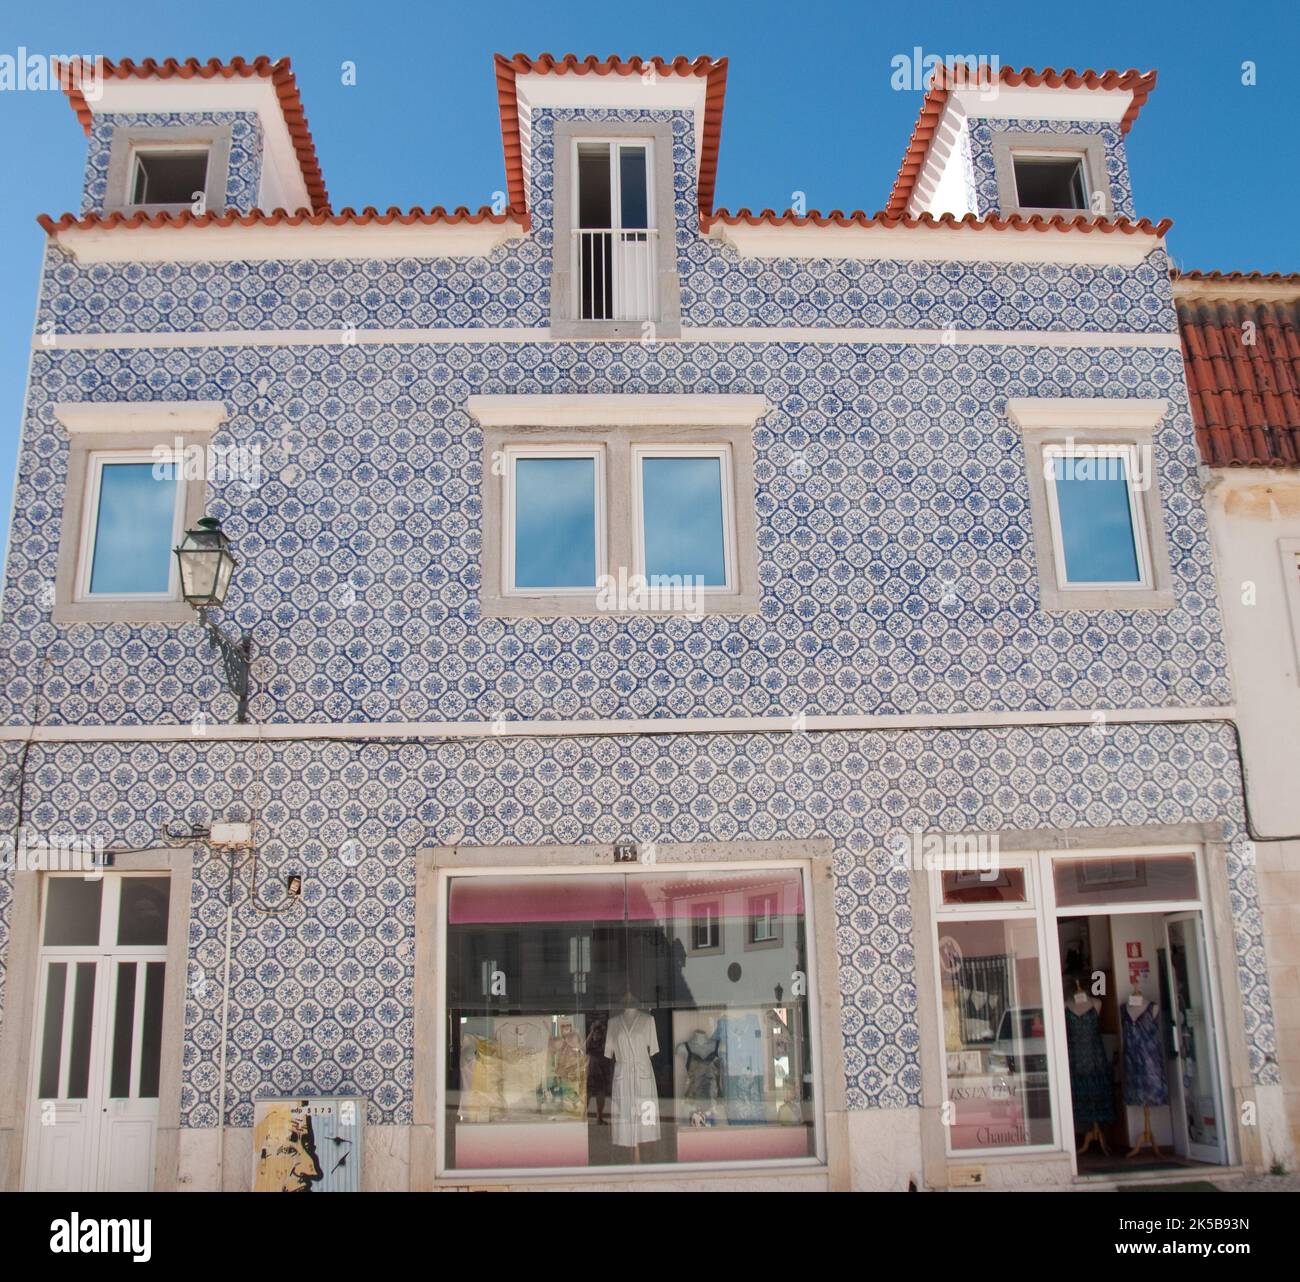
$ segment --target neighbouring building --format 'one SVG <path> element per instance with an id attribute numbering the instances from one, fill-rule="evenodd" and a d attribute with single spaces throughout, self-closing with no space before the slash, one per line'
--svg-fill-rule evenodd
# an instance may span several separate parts
<path id="1" fill-rule="evenodd" d="M 1257 882 L 1276 1031 L 1278 1063 L 1293 1149 L 1300 1148 L 1300 792 L 1297 788 L 1297 746 L 1300 742 L 1300 275 L 1183 272 L 1175 277 L 1174 287 L 1201 460 L 1210 475 L 1205 490 L 1210 527 L 1256 833 L 1276 839 L 1256 845 Z"/>
<path id="2" fill-rule="evenodd" d="M 477 1186 L 871 1189 L 1101 1185 L 1292 1162 L 1278 1026 L 1294 1059 L 1296 966 L 1265 950 L 1297 900 L 1283 847 L 1250 840 L 1287 822 L 1286 726 L 1263 663 L 1285 666 L 1282 598 L 1250 540 L 1277 543 L 1254 515 L 1289 474 L 1225 471 L 1206 510 L 1164 222 L 1139 217 L 1125 147 L 1155 74 L 1001 70 L 993 83 L 942 71 L 929 91 L 884 213 L 779 213 L 715 208 L 727 61 L 551 58 L 496 58 L 507 194 L 494 210 L 332 211 L 288 61 L 111 63 L 101 94 L 69 93 L 89 141 L 82 210 L 41 221 L 47 237 L 3 598 L 3 826 L 14 848 L 1 884 L 5 1018 L 0 1035 L 0 1178 L 6 1188 L 450 1189 Z M 239 562 L 228 584 L 183 593 L 181 547 L 219 546 L 214 517 Z M 1251 793 L 1239 757 L 1230 651 L 1236 647 Z M 1255 616 L 1236 609 L 1237 578 L 1260 583 Z"/>

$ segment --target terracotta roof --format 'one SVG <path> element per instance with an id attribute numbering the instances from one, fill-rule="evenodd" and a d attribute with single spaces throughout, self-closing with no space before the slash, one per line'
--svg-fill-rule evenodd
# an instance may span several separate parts
<path id="1" fill-rule="evenodd" d="M 497 214 L 488 206 L 473 212 L 462 206 L 450 211 L 440 206 L 425 210 L 419 207 L 404 211 L 397 207 L 390 207 L 382 213 L 369 206 L 359 211 L 346 207 L 340 211 L 321 210 L 313 213 L 304 209 L 292 212 L 281 209 L 266 212 L 256 209 L 246 213 L 232 210 L 194 215 L 189 211 L 147 214 L 142 212 L 80 215 L 65 213 L 56 220 L 45 214 L 38 215 L 37 221 L 46 232 L 52 234 L 71 228 L 86 230 L 98 227 L 161 227 L 255 225 L 365 225 L 459 223 L 479 224 L 485 221 L 493 223 L 520 222 L 521 218 L 510 210 Z"/>
<path id="2" fill-rule="evenodd" d="M 127 58 L 115 63 L 106 59 L 103 65 L 105 76 L 116 78 L 203 79 L 260 76 L 270 78 L 295 150 L 312 209 L 317 212 L 329 210 L 329 200 L 295 79 L 287 57 L 274 61 L 264 55 L 248 60 L 238 57 L 226 62 L 214 58 L 203 63 L 192 57 L 181 61 L 171 58 L 160 61 L 146 59 L 137 63 Z M 72 105 L 87 134 L 92 131 L 93 109 L 87 102 L 76 77 L 64 75 L 65 87 Z"/>
<path id="3" fill-rule="evenodd" d="M 960 216 L 949 213 L 936 215 L 926 212 L 916 216 L 895 216 L 886 211 L 870 215 L 862 211 L 847 213 L 837 210 L 824 214 L 814 211 L 798 216 L 790 210 L 780 214 L 768 209 L 755 214 L 746 208 L 733 212 L 721 210 L 702 220 L 706 229 L 715 223 L 733 225 L 860 226 L 955 228 L 1031 231 L 1045 232 L 1050 230 L 1134 234 L 1143 233 L 1158 237 L 1164 235 L 1173 225 L 1171 218 L 1153 224 L 1149 219 L 1108 218 L 1081 213 L 1076 215 L 990 215 L 982 219 L 973 214 Z"/>
<path id="4" fill-rule="evenodd" d="M 1253 284 L 1300 285 L 1300 272 L 1292 273 L 1264 273 L 1257 271 L 1244 272 L 1238 271 L 1221 272 L 1216 270 L 1207 272 L 1197 271 L 1180 271 L 1174 268 L 1170 274 L 1175 281 L 1207 282 L 1233 284 Z"/>
<path id="5" fill-rule="evenodd" d="M 1210 287 L 1175 290 L 1186 372 L 1198 444 L 1203 462 L 1211 466 L 1300 466 L 1300 288 L 1293 296 L 1259 300 L 1219 295 Z M 1244 280 L 1275 281 L 1300 284 L 1300 274 L 1222 273 L 1181 273 L 1181 280 L 1230 283 Z"/>
<path id="6" fill-rule="evenodd" d="M 999 82 L 1014 86 L 1021 86 L 1077 89 L 1132 90 L 1133 98 L 1120 124 L 1121 132 L 1127 132 L 1156 83 L 1157 72 L 1141 73 L 1134 69 L 1098 71 L 1065 69 L 1060 72 L 1048 68 L 1041 71 L 1000 67 Z M 897 178 L 886 207 L 886 212 L 895 216 L 905 213 L 917 178 L 922 170 L 953 84 L 960 88 L 960 80 L 949 84 L 947 69 L 942 64 L 936 68 L 925 97 Z"/>
<path id="7" fill-rule="evenodd" d="M 639 75 L 651 65 L 659 75 L 697 76 L 706 78 L 701 150 L 698 167 L 698 196 L 701 215 L 712 214 L 728 64 L 726 58 L 713 59 L 703 55 L 693 60 L 680 56 L 672 59 L 611 56 L 602 60 L 593 56 L 579 57 L 571 53 L 558 58 L 546 53 L 534 59 L 520 53 L 513 56 L 494 55 L 507 178 L 507 190 L 511 207 L 526 214 L 527 204 L 516 83 L 518 74 Z"/>

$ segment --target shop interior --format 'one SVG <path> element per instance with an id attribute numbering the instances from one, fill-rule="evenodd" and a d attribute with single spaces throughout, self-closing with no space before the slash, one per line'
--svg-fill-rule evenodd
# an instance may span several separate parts
<path id="1" fill-rule="evenodd" d="M 1059 916 L 1057 924 L 1075 1146 L 1079 1174 L 1104 1174 L 1226 1162 L 1224 1124 L 1208 972 L 1200 911 Z"/>

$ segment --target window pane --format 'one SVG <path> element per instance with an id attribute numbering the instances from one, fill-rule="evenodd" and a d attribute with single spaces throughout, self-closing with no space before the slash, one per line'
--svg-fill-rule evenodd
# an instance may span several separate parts
<path id="1" fill-rule="evenodd" d="M 102 465 L 90 589 L 90 593 L 166 593 L 169 589 L 178 483 L 173 466 L 160 467 L 163 477 L 155 478 L 153 462 L 106 464 Z"/>
<path id="2" fill-rule="evenodd" d="M 1140 583 L 1125 459 L 1118 457 L 1057 457 L 1052 460 L 1067 578 L 1070 583 Z"/>
<path id="3" fill-rule="evenodd" d="M 76 981 L 71 1038 L 68 1095 L 68 1099 L 84 1099 L 88 1094 L 94 995 L 98 968 L 95 962 L 79 962 L 76 966 Z"/>
<path id="4" fill-rule="evenodd" d="M 1017 158 L 1013 161 L 1018 204 L 1025 208 L 1066 209 L 1086 209 L 1087 203 L 1083 180 L 1083 163 L 1079 158 L 1048 159 Z"/>
<path id="5" fill-rule="evenodd" d="M 52 962 L 47 966 L 46 997 L 42 1035 L 41 1065 L 38 1092 L 41 1099 L 57 1098 L 59 1093 L 64 1009 L 67 993 L 68 965 L 63 962 Z"/>
<path id="6" fill-rule="evenodd" d="M 954 1150 L 975 1150 L 1050 1144 L 1052 1135 L 1043 983 L 1035 919 L 967 922 L 940 921 L 938 946 L 948 1099 L 951 1106 L 950 1144 Z"/>
<path id="7" fill-rule="evenodd" d="M 156 1098 L 159 1092 L 160 1064 L 165 974 L 165 962 L 148 962 L 146 968 L 145 1004 L 142 1031 L 141 1061 L 139 1098 Z"/>
<path id="8" fill-rule="evenodd" d="M 136 153 L 136 181 L 132 199 L 135 204 L 191 204 L 195 192 L 203 192 L 206 187 L 208 151 L 168 151 Z"/>
<path id="9" fill-rule="evenodd" d="M 612 228 L 612 211 L 609 144 L 595 144 L 580 144 L 578 150 L 578 227 L 583 228 Z"/>
<path id="10" fill-rule="evenodd" d="M 619 151 L 620 176 L 621 228 L 648 228 L 648 208 L 646 150 L 644 146 L 622 146 Z"/>
<path id="11" fill-rule="evenodd" d="M 1193 855 L 1055 860 L 1053 864 L 1054 886 L 1059 907 L 1169 901 L 1194 900 L 1198 897 L 1196 865 Z"/>
<path id="12" fill-rule="evenodd" d="M 797 868 L 740 871 L 452 878 L 448 899 L 446 978 L 449 1031 L 446 1089 L 448 1162 L 458 1170 L 792 1159 L 814 1155 L 814 1091 L 803 880 Z M 747 947 L 747 928 L 754 903 L 770 907 L 772 945 L 756 951 Z"/>
<path id="13" fill-rule="evenodd" d="M 103 884 L 103 879 L 89 880 L 79 877 L 51 877 L 48 882 L 43 939 L 45 946 L 95 946 L 99 943 L 100 918 Z"/>
<path id="14" fill-rule="evenodd" d="M 118 963 L 118 972 L 111 1063 L 110 1097 L 127 1098 L 131 1096 L 130 1080 L 136 997 L 136 962 Z"/>
<path id="15" fill-rule="evenodd" d="M 515 461 L 515 587 L 522 588 L 595 587 L 596 574 L 595 529 L 596 495 L 596 461 L 592 458 L 520 458 Z"/>
<path id="16" fill-rule="evenodd" d="M 942 871 L 941 878 L 943 903 L 947 905 L 966 905 L 982 903 L 1027 903 L 1027 893 L 1024 869 L 1004 869 L 987 872 L 979 871 Z"/>
<path id="17" fill-rule="evenodd" d="M 651 586 L 673 576 L 702 577 L 704 586 L 726 586 L 721 458 L 715 457 L 647 457 L 642 460 L 645 573 Z"/>
<path id="18" fill-rule="evenodd" d="M 138 946 L 165 945 L 167 941 L 169 901 L 169 880 L 165 877 L 127 877 L 122 879 L 117 943 L 121 946 Z"/>

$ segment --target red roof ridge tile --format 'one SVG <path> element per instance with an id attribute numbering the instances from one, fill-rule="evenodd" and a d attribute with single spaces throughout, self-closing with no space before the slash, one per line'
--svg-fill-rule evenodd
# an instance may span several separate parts
<path id="1" fill-rule="evenodd" d="M 1148 218 L 1106 217 L 1080 213 L 1076 215 L 991 215 L 981 218 L 973 214 L 958 215 L 947 213 L 936 215 L 926 212 L 916 216 L 896 215 L 883 211 L 868 215 L 860 210 L 849 213 L 839 210 L 825 212 L 811 211 L 801 215 L 788 210 L 779 214 L 769 208 L 756 213 L 745 207 L 732 212 L 722 208 L 700 221 L 705 232 L 715 223 L 755 226 L 763 225 L 826 226 L 965 228 L 978 231 L 986 228 L 1045 232 L 1049 230 L 1135 234 L 1144 233 L 1159 237 L 1165 235 L 1174 223 L 1168 217 L 1155 224 Z"/>
<path id="2" fill-rule="evenodd" d="M 243 226 L 312 225 L 423 224 L 470 224 L 515 222 L 527 228 L 526 217 L 511 209 L 498 213 L 488 206 L 473 211 L 462 205 L 449 210 L 439 205 L 428 209 L 414 207 L 405 211 L 394 205 L 381 213 L 372 205 L 358 211 L 348 206 L 338 211 L 301 209 L 290 211 L 280 208 L 269 211 L 255 209 L 245 212 L 233 209 L 196 215 L 188 211 L 147 213 L 139 211 L 133 213 L 115 212 L 108 214 L 93 213 L 81 215 L 66 213 L 56 219 L 43 213 L 36 218 L 38 223 L 50 236 L 69 229 L 88 230 L 96 228 L 141 227 L 230 226 L 237 223 Z"/>
<path id="3" fill-rule="evenodd" d="M 1032 87 L 1132 90 L 1134 96 L 1120 123 L 1120 131 L 1126 134 L 1155 86 L 1157 71 L 1141 72 L 1135 69 L 1097 71 L 1089 69 L 1077 71 L 1069 67 L 1058 72 L 1049 67 L 1040 71 L 1028 68 L 999 67 L 999 81 L 1014 86 L 1026 84 Z M 951 88 L 961 83 L 965 77 L 960 71 L 952 84 L 947 83 L 947 68 L 942 64 L 935 67 L 895 183 L 886 206 L 886 212 L 896 216 L 905 213 L 917 179 L 925 163 Z"/>
<path id="4" fill-rule="evenodd" d="M 494 58 L 507 181 L 507 192 L 511 206 L 527 214 L 527 195 L 524 179 L 516 81 L 518 74 L 638 75 L 651 65 L 660 75 L 696 76 L 706 78 L 701 150 L 698 160 L 698 198 L 701 214 L 711 213 L 715 188 L 728 64 L 726 56 L 715 59 L 703 54 L 693 60 L 681 55 L 668 60 L 656 55 L 650 58 L 609 56 L 604 58 L 566 54 L 558 58 L 546 52 L 534 58 L 519 52 L 511 56 L 497 53 Z"/>
<path id="5" fill-rule="evenodd" d="M 1239 284 L 1300 285 L 1300 272 L 1285 273 L 1277 272 L 1266 273 L 1259 271 L 1182 270 L 1175 268 L 1170 268 L 1170 276 L 1173 281 L 1180 282 Z"/>
<path id="6" fill-rule="evenodd" d="M 272 59 L 264 54 L 250 59 L 235 57 L 226 61 L 216 58 L 201 61 L 195 58 L 157 60 L 149 58 L 136 62 L 128 58 L 115 62 L 105 59 L 103 65 L 104 75 L 117 79 L 138 78 L 225 78 L 258 76 L 270 78 L 284 118 L 313 210 L 329 211 L 329 199 L 289 58 Z M 72 106 L 87 135 L 92 131 L 93 112 L 82 91 L 76 64 L 71 64 L 71 74 L 61 73 L 61 79 Z"/>

